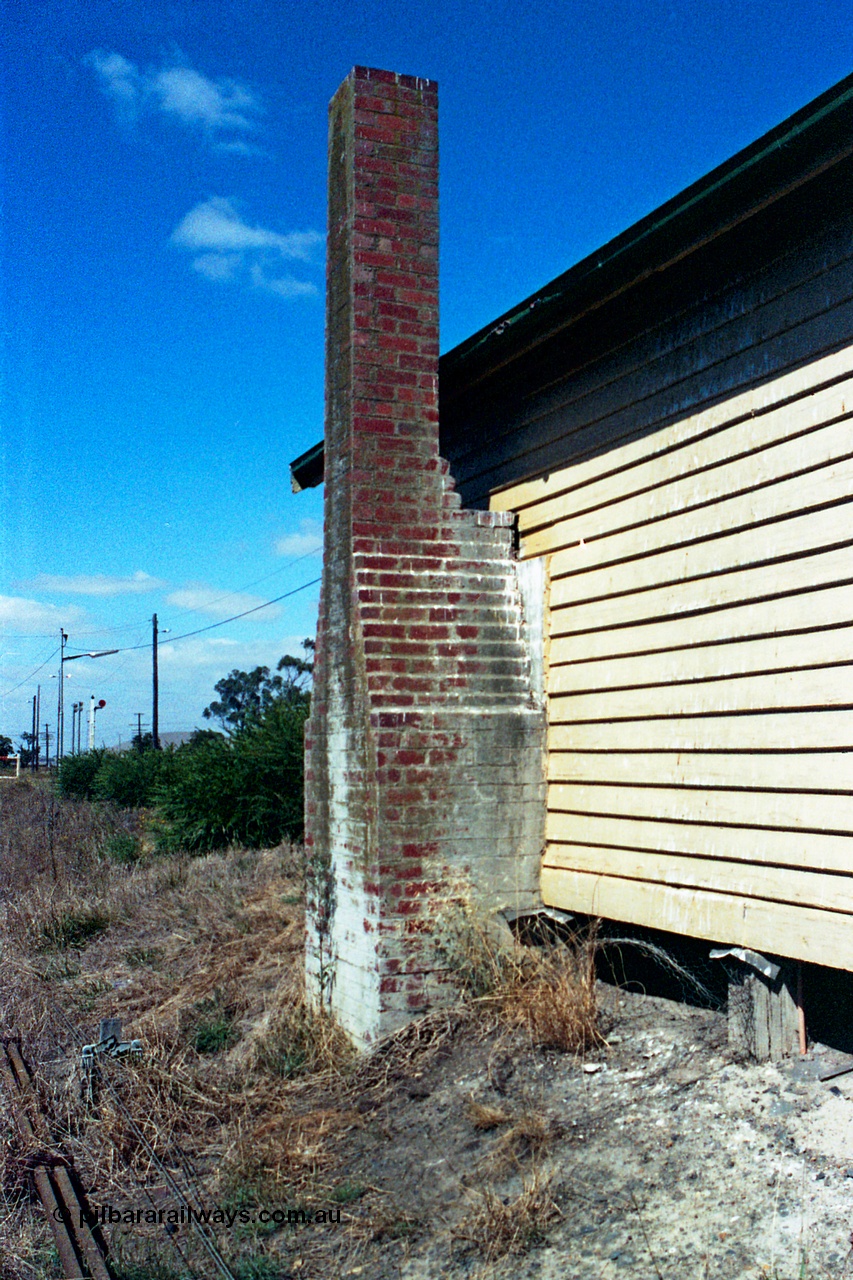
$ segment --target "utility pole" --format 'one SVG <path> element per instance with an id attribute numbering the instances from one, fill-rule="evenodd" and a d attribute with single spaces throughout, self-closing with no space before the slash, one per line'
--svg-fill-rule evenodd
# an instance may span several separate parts
<path id="1" fill-rule="evenodd" d="M 82 699 L 78 704 L 77 744 L 77 754 L 81 754 L 81 740 L 82 720 L 82 716 L 84 708 L 84 704 Z"/>
<path id="2" fill-rule="evenodd" d="M 46 721 L 44 728 L 45 736 L 45 749 L 46 759 L 45 766 L 49 771 L 50 765 L 50 748 L 49 725 Z"/>
<path id="3" fill-rule="evenodd" d="M 35 771 L 36 766 L 35 761 L 36 761 L 37 731 L 36 725 L 37 703 L 37 695 L 33 695 L 32 704 L 32 724 L 30 744 L 31 748 L 30 770 Z"/>
<path id="4" fill-rule="evenodd" d="M 153 749 L 160 750 L 159 733 L 159 710 L 158 706 L 159 694 L 158 663 L 158 618 L 156 612 L 152 619 L 152 658 L 153 662 L 152 675 L 152 735 Z"/>
<path id="5" fill-rule="evenodd" d="M 64 676 L 65 646 L 69 636 L 60 628 L 60 668 L 56 751 L 57 765 L 64 756 Z"/>
<path id="6" fill-rule="evenodd" d="M 35 769 L 37 773 L 39 768 L 40 746 L 40 683 L 37 687 L 36 704 L 35 739 L 34 748 L 35 746 Z"/>
<path id="7" fill-rule="evenodd" d="M 73 755 L 75 746 L 76 736 L 77 706 L 77 702 L 75 700 L 72 705 L 72 717 L 71 740 L 71 755 Z"/>
<path id="8" fill-rule="evenodd" d="M 143 713 L 141 712 L 134 713 L 137 719 L 137 726 L 136 741 L 138 749 L 142 750 L 142 719 Z"/>

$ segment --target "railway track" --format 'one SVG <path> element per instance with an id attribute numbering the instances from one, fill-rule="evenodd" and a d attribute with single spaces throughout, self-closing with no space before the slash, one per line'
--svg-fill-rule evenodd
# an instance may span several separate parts
<path id="1" fill-rule="evenodd" d="M 43 1205 L 52 1231 L 63 1272 L 63 1280 L 113 1280 L 100 1243 L 86 1220 L 85 1202 L 74 1183 L 78 1182 L 72 1166 L 54 1151 L 49 1129 L 29 1068 L 22 1055 L 19 1042 L 4 1039 L 0 1056 L 0 1077 L 7 1093 L 18 1130 L 28 1152 L 27 1161 L 35 1188 Z"/>

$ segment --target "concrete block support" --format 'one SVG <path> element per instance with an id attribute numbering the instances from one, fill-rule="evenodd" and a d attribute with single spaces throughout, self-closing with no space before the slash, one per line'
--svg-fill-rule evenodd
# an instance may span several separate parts
<path id="1" fill-rule="evenodd" d="M 453 897 L 470 896 L 486 911 L 536 908 L 545 810 L 545 719 L 540 662 L 531 662 L 531 641 L 540 644 L 535 617 L 543 602 L 526 575 L 522 592 L 512 551 L 512 516 L 463 510 L 438 449 L 438 314 L 437 87 L 425 80 L 356 67 L 330 106 L 325 463 L 325 548 L 312 711 L 306 734 L 306 841 L 309 865 L 308 986 L 360 1044 L 367 1045 L 448 996 L 448 978 L 433 942 L 435 920 Z"/>

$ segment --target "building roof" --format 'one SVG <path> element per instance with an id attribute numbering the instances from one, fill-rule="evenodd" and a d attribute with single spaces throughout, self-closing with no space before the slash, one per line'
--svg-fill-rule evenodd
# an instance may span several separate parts
<path id="1" fill-rule="evenodd" d="M 642 281 L 676 263 L 853 155 L 853 78 L 852 74 L 580 262 L 440 358 L 441 403 L 448 403 L 488 377 Z M 322 441 L 290 464 L 294 491 L 319 484 L 323 477 Z"/>

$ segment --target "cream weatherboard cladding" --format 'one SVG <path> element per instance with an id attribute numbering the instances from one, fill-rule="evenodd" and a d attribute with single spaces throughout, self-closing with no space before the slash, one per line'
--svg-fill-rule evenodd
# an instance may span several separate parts
<path id="1" fill-rule="evenodd" d="M 492 494 L 491 508 L 518 512 L 522 558 L 546 557 L 550 584 L 547 680 L 549 711 L 548 809 L 541 892 L 548 904 L 853 970 L 853 345 L 800 366 L 594 455 Z"/>

